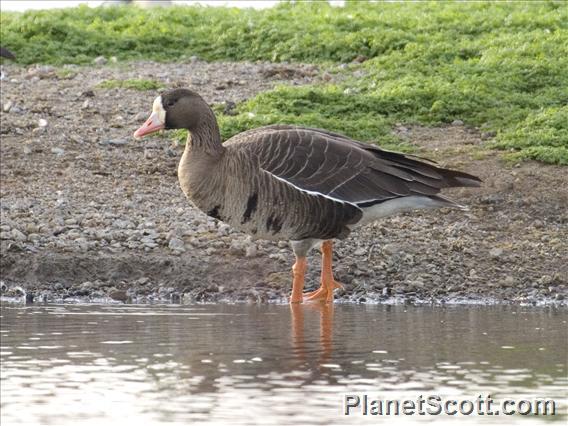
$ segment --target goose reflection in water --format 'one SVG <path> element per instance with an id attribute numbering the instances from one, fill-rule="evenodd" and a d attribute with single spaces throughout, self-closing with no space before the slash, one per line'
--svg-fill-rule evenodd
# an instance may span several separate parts
<path id="1" fill-rule="evenodd" d="M 292 331 L 292 347 L 294 355 L 302 362 L 311 361 L 307 355 L 314 352 L 313 350 L 307 351 L 305 332 L 306 328 L 309 330 L 315 329 L 315 314 L 319 314 L 319 340 L 320 350 L 315 353 L 319 353 L 318 363 L 320 366 L 328 362 L 332 355 L 333 351 L 333 328 L 334 304 L 310 303 L 308 304 L 290 304 Z M 308 345 L 312 342 L 308 339 Z"/>

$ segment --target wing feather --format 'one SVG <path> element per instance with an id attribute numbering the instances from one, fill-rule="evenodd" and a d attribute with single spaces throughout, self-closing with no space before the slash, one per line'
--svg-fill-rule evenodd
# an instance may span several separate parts
<path id="1" fill-rule="evenodd" d="M 249 150 L 257 156 L 260 168 L 279 180 L 286 182 L 298 190 L 324 196 L 332 200 L 355 205 L 362 204 L 366 206 L 399 197 L 419 195 L 433 197 L 443 188 L 458 186 L 479 186 L 480 181 L 477 177 L 461 172 L 442 168 L 427 160 L 399 153 L 383 150 L 375 146 L 350 139 L 345 136 L 324 130 L 284 125 L 275 125 L 256 129 L 239 134 L 224 144 L 229 149 L 235 146 L 240 150 Z"/>

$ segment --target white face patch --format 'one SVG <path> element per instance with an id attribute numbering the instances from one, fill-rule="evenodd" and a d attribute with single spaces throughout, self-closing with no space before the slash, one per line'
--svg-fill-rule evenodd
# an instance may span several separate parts
<path id="1" fill-rule="evenodd" d="M 161 96 L 159 96 L 154 100 L 152 109 L 153 113 L 155 113 L 162 124 L 165 124 L 166 120 L 166 112 L 162 104 L 162 100 Z"/>

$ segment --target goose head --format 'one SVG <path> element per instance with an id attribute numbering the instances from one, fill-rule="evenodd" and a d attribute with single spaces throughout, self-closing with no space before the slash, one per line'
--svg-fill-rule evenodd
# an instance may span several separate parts
<path id="1" fill-rule="evenodd" d="M 151 115 L 141 127 L 134 133 L 134 137 L 137 139 L 163 129 L 186 129 L 190 131 L 195 130 L 202 121 L 204 117 L 208 115 L 209 108 L 205 101 L 198 94 L 187 89 L 175 89 L 163 93 L 154 100 Z"/>

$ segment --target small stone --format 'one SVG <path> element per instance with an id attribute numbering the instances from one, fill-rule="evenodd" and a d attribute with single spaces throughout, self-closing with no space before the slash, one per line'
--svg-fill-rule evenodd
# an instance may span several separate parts
<path id="1" fill-rule="evenodd" d="M 363 256 L 367 254 L 367 250 L 361 247 L 358 247 L 353 253 L 353 255 L 358 256 Z"/>
<path id="2" fill-rule="evenodd" d="M 92 290 L 93 288 L 93 283 L 89 281 L 86 281 L 80 285 L 80 289 L 83 291 L 88 292 Z"/>
<path id="3" fill-rule="evenodd" d="M 229 235 L 230 233 L 231 228 L 229 225 L 225 224 L 221 224 L 218 229 L 218 231 L 217 231 L 219 235 Z"/>
<path id="4" fill-rule="evenodd" d="M 88 99 L 86 99 L 83 103 L 81 107 L 81 109 L 86 109 L 90 108 L 91 104 L 90 100 Z"/>
<path id="5" fill-rule="evenodd" d="M 38 124 L 39 127 L 46 127 L 48 124 L 47 120 L 43 119 L 39 119 Z"/>
<path id="6" fill-rule="evenodd" d="M 107 139 L 109 140 L 104 140 L 99 142 L 100 145 L 110 145 L 119 146 L 126 145 L 128 142 L 128 140 L 124 139 Z"/>
<path id="7" fill-rule="evenodd" d="M 22 232 L 17 229 L 12 229 L 11 234 L 13 240 L 23 242 L 27 240 L 27 236 Z"/>
<path id="8" fill-rule="evenodd" d="M 226 115 L 236 115 L 236 112 L 234 111 L 236 107 L 236 103 L 232 101 L 228 100 L 224 102 L 224 108 L 223 113 Z"/>
<path id="9" fill-rule="evenodd" d="M 356 55 L 358 56 L 353 59 L 353 62 L 362 63 L 368 60 L 368 57 L 364 55 Z"/>
<path id="10" fill-rule="evenodd" d="M 64 155 L 65 151 L 63 148 L 57 147 L 51 148 L 51 153 L 56 154 L 54 155 L 60 156 Z"/>
<path id="11" fill-rule="evenodd" d="M 452 126 L 463 126 L 464 124 L 465 123 L 461 120 L 457 119 L 451 122 Z"/>
<path id="12" fill-rule="evenodd" d="M 126 302 L 128 298 L 127 293 L 123 290 L 114 290 L 109 293 L 109 297 L 117 301 Z"/>
<path id="13" fill-rule="evenodd" d="M 183 240 L 179 238 L 175 237 L 174 237 L 172 238 L 171 238 L 168 244 L 168 246 L 171 250 L 180 251 L 185 251 L 185 245 Z"/>
<path id="14" fill-rule="evenodd" d="M 494 259 L 501 257 L 503 253 L 503 249 L 499 248 L 494 248 L 489 251 L 489 256 Z"/>
<path id="15" fill-rule="evenodd" d="M 148 113 L 144 112 L 139 112 L 134 116 L 133 120 L 136 122 L 143 122 L 147 119 Z"/>
<path id="16" fill-rule="evenodd" d="M 510 276 L 507 276 L 505 279 L 500 282 L 501 286 L 504 287 L 510 287 L 514 286 L 515 282 L 515 281 L 514 277 Z"/>
<path id="17" fill-rule="evenodd" d="M 11 101 L 7 101 L 3 106 L 3 111 L 5 112 L 9 112 L 13 106 L 13 102 Z"/>
<path id="18" fill-rule="evenodd" d="M 94 64 L 100 66 L 104 65 L 107 63 L 107 59 L 103 56 L 97 56 L 93 61 Z"/>
<path id="19" fill-rule="evenodd" d="M 236 255 L 242 255 L 244 250 L 242 242 L 237 240 L 232 240 L 231 243 L 229 250 L 231 254 Z"/>
<path id="20" fill-rule="evenodd" d="M 245 256 L 250 258 L 252 257 L 256 257 L 258 252 L 257 247 L 255 244 L 250 244 L 252 245 L 247 246 L 245 254 Z"/>

